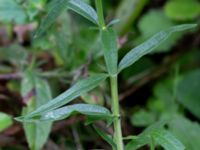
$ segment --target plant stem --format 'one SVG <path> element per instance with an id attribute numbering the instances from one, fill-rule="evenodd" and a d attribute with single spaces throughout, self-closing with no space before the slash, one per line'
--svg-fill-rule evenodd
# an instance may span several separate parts
<path id="1" fill-rule="evenodd" d="M 112 100 L 112 111 L 114 118 L 113 125 L 114 123 L 114 139 L 117 146 L 117 150 L 124 150 L 123 140 L 122 136 L 121 125 L 120 110 L 119 105 L 118 90 L 118 86 L 117 75 L 115 76 L 111 76 L 110 79 L 111 90 Z M 99 28 L 102 30 L 106 29 L 104 18 L 103 12 L 102 1 L 103 0 L 95 0 L 95 1 L 97 12 L 99 24 Z"/>
<path id="2" fill-rule="evenodd" d="M 153 137 L 151 137 L 150 148 L 150 150 L 155 150 L 155 145 Z"/>
<path id="3" fill-rule="evenodd" d="M 102 4 L 102 0 L 95 0 L 95 1 L 97 12 L 99 24 L 99 26 L 101 29 L 105 29 L 106 28 L 104 19 L 103 10 Z"/>
<path id="4" fill-rule="evenodd" d="M 111 90 L 112 100 L 112 110 L 114 117 L 114 122 L 113 120 L 114 126 L 114 139 L 117 146 L 117 150 L 123 150 L 124 148 L 123 149 L 123 144 L 121 126 L 120 111 L 119 104 L 118 93 L 118 89 L 117 76 L 114 76 L 110 77 Z"/>

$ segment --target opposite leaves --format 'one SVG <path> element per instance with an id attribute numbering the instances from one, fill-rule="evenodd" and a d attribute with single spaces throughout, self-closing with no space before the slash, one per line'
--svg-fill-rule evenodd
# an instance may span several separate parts
<path id="1" fill-rule="evenodd" d="M 185 25 L 181 25 L 175 26 L 160 32 L 156 34 L 151 38 L 145 42 L 133 49 L 125 55 L 123 59 L 120 61 L 118 69 L 118 72 L 120 72 L 124 69 L 130 66 L 142 57 L 147 54 L 150 53 L 156 48 L 163 42 L 173 34 L 173 33 L 182 31 L 193 28 L 197 26 L 196 24 L 183 24 Z"/>
<path id="2" fill-rule="evenodd" d="M 68 8 L 74 11 L 92 22 L 98 25 L 98 18 L 95 10 L 89 5 L 85 3 L 80 0 L 54 0 L 53 2 L 52 0 L 51 6 L 52 6 L 50 10 L 47 15 L 41 23 L 40 27 L 39 28 L 35 34 L 35 38 L 39 37 L 40 36 L 52 25 L 62 12 Z"/>
<path id="3" fill-rule="evenodd" d="M 44 112 L 48 112 L 52 110 L 56 109 L 70 102 L 84 93 L 85 93 L 91 90 L 96 87 L 103 81 L 107 78 L 107 75 L 105 74 L 96 74 L 98 75 L 94 75 L 85 79 L 81 80 L 78 82 L 65 92 L 61 94 L 57 97 L 45 104 L 41 106 L 31 113 L 24 117 L 27 118 L 32 118 L 32 117 L 40 115 L 44 113 Z M 18 118 L 19 119 L 22 117 Z M 22 118 L 24 118 L 23 116 Z"/>

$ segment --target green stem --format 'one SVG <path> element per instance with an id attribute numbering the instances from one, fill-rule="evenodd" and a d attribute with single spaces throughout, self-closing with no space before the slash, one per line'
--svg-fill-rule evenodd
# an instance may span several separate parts
<path id="1" fill-rule="evenodd" d="M 121 124 L 120 113 L 118 93 L 118 89 L 117 76 L 112 76 L 114 77 L 110 77 L 111 87 L 112 103 L 112 110 L 114 117 L 114 122 L 113 120 L 114 126 L 114 139 L 117 146 L 117 150 L 121 150 L 125 149 L 123 147 L 123 141 L 121 128 Z"/>
<path id="2" fill-rule="evenodd" d="M 155 150 L 155 143 L 153 137 L 151 137 L 150 148 L 150 150 Z"/>
<path id="3" fill-rule="evenodd" d="M 106 28 L 104 19 L 103 10 L 102 4 L 102 0 L 95 0 L 95 1 L 97 12 L 99 24 L 99 26 L 101 29 L 105 29 Z"/>
<path id="4" fill-rule="evenodd" d="M 115 76 L 111 76 L 110 79 L 111 88 L 112 102 L 112 112 L 114 116 L 114 122 L 113 120 L 114 128 L 114 139 L 117 146 L 117 150 L 124 150 L 123 140 L 122 135 L 121 126 L 121 122 L 119 104 L 118 92 L 118 88 L 117 75 Z M 95 0 L 95 1 L 97 12 L 99 24 L 99 28 L 102 30 L 106 29 L 104 18 L 103 12 L 102 1 L 103 0 Z"/>

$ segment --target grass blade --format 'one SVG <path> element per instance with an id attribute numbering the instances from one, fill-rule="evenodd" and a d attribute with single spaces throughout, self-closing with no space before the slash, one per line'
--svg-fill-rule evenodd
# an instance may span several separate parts
<path id="1" fill-rule="evenodd" d="M 182 24 L 184 25 L 180 25 L 172 27 L 166 30 L 160 32 L 156 34 L 151 38 L 145 42 L 133 49 L 125 55 L 123 59 L 121 60 L 119 64 L 118 71 L 119 72 L 128 67 L 134 63 L 142 57 L 147 54 L 150 53 L 156 48 L 172 34 L 176 32 L 178 32 L 193 28 L 197 26 L 196 24 Z"/>

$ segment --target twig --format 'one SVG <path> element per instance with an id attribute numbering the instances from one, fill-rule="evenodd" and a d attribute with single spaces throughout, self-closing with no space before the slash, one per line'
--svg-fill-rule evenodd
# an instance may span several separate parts
<path id="1" fill-rule="evenodd" d="M 17 73 L 19 72 L 15 73 L 11 73 L 5 74 L 0 74 L 0 80 L 8 80 L 17 79 L 21 79 L 22 77 L 21 73 Z"/>

